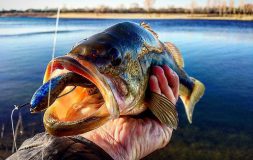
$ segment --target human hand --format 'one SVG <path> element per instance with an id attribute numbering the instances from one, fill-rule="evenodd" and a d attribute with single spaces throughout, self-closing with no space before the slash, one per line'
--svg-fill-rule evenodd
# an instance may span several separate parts
<path id="1" fill-rule="evenodd" d="M 82 136 L 92 141 L 102 148 L 114 159 L 140 159 L 153 152 L 158 149 L 165 147 L 168 143 L 171 137 L 173 129 L 168 127 L 157 120 L 149 118 L 136 118 L 125 116 L 109 121 L 104 125 L 90 132 L 83 134 Z M 167 66 L 160 67 L 156 66 L 152 68 L 153 72 L 149 80 L 149 86 L 151 91 L 165 96 L 175 105 L 177 101 L 178 97 L 179 87 L 179 79 L 176 73 Z"/>

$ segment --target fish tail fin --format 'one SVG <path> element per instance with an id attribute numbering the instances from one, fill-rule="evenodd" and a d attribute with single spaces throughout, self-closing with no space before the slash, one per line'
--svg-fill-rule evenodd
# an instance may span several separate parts
<path id="1" fill-rule="evenodd" d="M 192 123 L 192 117 L 195 105 L 200 99 L 203 95 L 205 90 L 205 85 L 196 79 L 191 77 L 192 82 L 193 80 L 194 85 L 192 91 L 190 90 L 185 86 L 181 84 L 180 87 L 180 97 L 184 105 L 186 113 L 189 123 Z"/>

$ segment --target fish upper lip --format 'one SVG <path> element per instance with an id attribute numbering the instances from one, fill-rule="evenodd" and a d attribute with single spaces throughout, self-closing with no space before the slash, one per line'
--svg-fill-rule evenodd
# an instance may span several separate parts
<path id="1" fill-rule="evenodd" d="M 52 61 L 49 64 L 46 71 L 45 76 L 43 81 L 44 83 L 50 79 L 50 76 L 53 71 L 60 68 L 64 68 L 70 71 L 75 72 L 83 76 L 93 83 L 94 83 L 101 93 L 105 101 L 105 104 L 112 118 L 118 118 L 120 114 L 119 109 L 119 107 L 115 98 L 112 90 L 110 86 L 106 80 L 105 80 L 101 74 L 92 63 L 89 62 L 84 60 L 80 60 L 77 58 L 68 55 L 60 57 L 57 57 Z"/>

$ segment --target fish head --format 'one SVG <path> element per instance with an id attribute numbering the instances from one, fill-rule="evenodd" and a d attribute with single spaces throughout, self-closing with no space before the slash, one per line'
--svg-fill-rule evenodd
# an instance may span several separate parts
<path id="1" fill-rule="evenodd" d="M 116 105 L 114 106 L 108 104 L 107 108 L 113 117 L 117 117 L 121 114 L 126 113 L 139 103 L 141 98 L 143 98 L 145 93 L 144 91 L 146 86 L 146 79 L 147 75 L 143 75 L 142 67 L 138 59 L 138 55 L 141 49 L 142 43 L 137 37 L 135 41 L 128 38 L 119 37 L 114 37 L 107 33 L 100 33 L 82 41 L 75 46 L 73 48 L 67 56 L 71 57 L 79 62 L 83 67 L 90 68 L 94 68 L 92 72 L 100 77 L 100 83 L 107 84 L 108 88 L 106 93 L 111 92 L 112 97 L 109 97 L 114 99 Z M 94 82 L 98 80 L 97 78 L 94 78 Z"/>
<path id="2" fill-rule="evenodd" d="M 113 37 L 107 34 L 101 33 L 84 40 L 75 45 L 71 51 L 64 56 L 55 58 L 54 60 L 49 63 L 44 78 L 44 83 L 48 82 L 52 78 L 67 72 L 74 72 L 82 76 L 92 84 L 95 86 L 91 89 L 80 86 L 77 86 L 75 90 L 58 99 L 45 111 L 44 122 L 45 127 L 49 133 L 60 136 L 63 135 L 71 135 L 83 133 L 91 130 L 102 125 L 102 121 L 105 122 L 109 119 L 104 117 L 116 118 L 123 114 L 127 114 L 131 112 L 137 104 L 141 103 L 145 94 L 147 79 L 143 74 L 141 66 L 138 60 L 136 47 L 128 46 L 127 42 L 119 45 L 119 41 Z M 66 86 L 63 92 L 67 93 L 70 86 Z M 91 103 L 87 102 L 87 98 L 88 96 Z"/>

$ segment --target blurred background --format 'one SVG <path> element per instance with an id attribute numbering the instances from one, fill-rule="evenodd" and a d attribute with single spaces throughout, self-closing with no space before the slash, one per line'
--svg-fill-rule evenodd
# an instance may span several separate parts
<path id="1" fill-rule="evenodd" d="M 158 34 L 160 40 L 164 42 L 169 41 L 174 43 L 182 52 L 185 63 L 185 69 L 189 75 L 202 81 L 206 86 L 206 93 L 197 105 L 193 117 L 193 125 L 187 122 L 182 104 L 180 100 L 177 105 L 180 118 L 179 128 L 174 132 L 170 143 L 164 148 L 146 157 L 145 159 L 197 159 L 201 160 L 210 159 L 234 159 L 253 160 L 253 43 L 253 0 L 174 0 L 170 1 L 162 0 L 143 0 L 139 1 L 131 0 L 109 0 L 105 1 L 99 0 L 77 0 L 69 1 L 65 0 L 53 1 L 45 0 L 41 1 L 25 0 L 0 0 L 0 7 L 0 137 L 0 159 L 4 159 L 10 155 L 14 149 L 11 125 L 11 112 L 15 104 L 21 104 L 29 102 L 34 92 L 42 83 L 43 76 L 47 63 L 51 60 L 56 19 L 57 7 L 61 9 L 56 47 L 56 56 L 65 55 L 75 43 L 105 29 L 110 26 L 123 21 L 130 21 L 138 23 L 147 22 Z M 42 120 L 43 114 L 30 114 L 28 107 L 14 112 L 14 125 L 18 148 L 25 139 L 44 131 Z"/>

